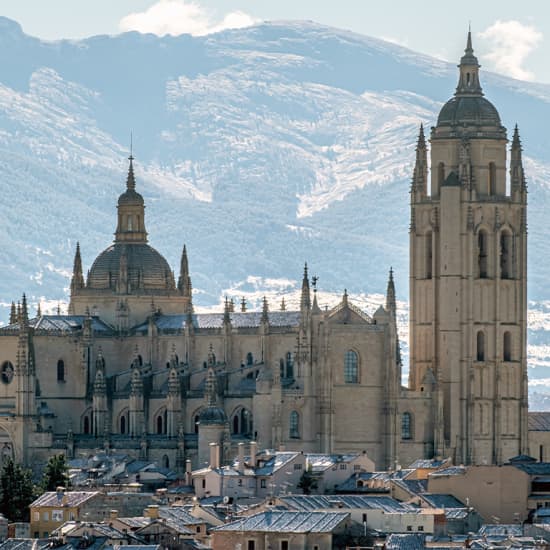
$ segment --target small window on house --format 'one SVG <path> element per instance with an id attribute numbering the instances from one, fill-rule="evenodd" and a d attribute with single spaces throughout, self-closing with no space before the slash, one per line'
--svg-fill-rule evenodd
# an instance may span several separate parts
<path id="1" fill-rule="evenodd" d="M 402 414 L 401 423 L 401 435 L 403 440 L 408 440 L 412 439 L 412 420 L 411 413 L 407 412 Z"/>
<path id="2" fill-rule="evenodd" d="M 248 540 L 247 546 L 247 550 L 255 550 L 255 541 L 253 540 Z"/>
<path id="3" fill-rule="evenodd" d="M 65 380 L 65 368 L 63 359 L 59 359 L 57 363 L 57 381 L 60 382 L 64 382 Z"/>
<path id="4" fill-rule="evenodd" d="M 355 464 L 353 469 L 355 470 L 353 471 L 360 471 L 361 469 L 361 465 L 357 464 Z"/>
<path id="5" fill-rule="evenodd" d="M 281 543 L 280 549 L 283 550 L 289 550 L 289 541 L 287 540 L 282 540 Z"/>
<path id="6" fill-rule="evenodd" d="M 414 528 L 410 525 L 409 524 L 406 528 L 407 531 L 412 531 L 413 529 Z"/>
<path id="7" fill-rule="evenodd" d="M 362 516 L 362 521 L 363 523 L 367 523 L 367 513 L 363 513 Z"/>
<path id="8" fill-rule="evenodd" d="M 243 483 L 243 480 L 242 479 L 238 479 L 238 486 L 241 487 L 242 487 Z"/>
<path id="9" fill-rule="evenodd" d="M 204 477 L 202 480 L 202 488 L 205 489 L 206 487 L 206 480 Z"/>
<path id="10" fill-rule="evenodd" d="M 477 351 L 476 355 L 477 361 L 485 361 L 485 336 L 483 332 L 479 331 L 477 334 Z"/>
<path id="11" fill-rule="evenodd" d="M 419 531 L 424 531 L 424 526 L 420 525 L 417 527 L 418 532 Z"/>
<path id="12" fill-rule="evenodd" d="M 300 463 L 296 463 L 298 464 L 294 464 L 294 470 L 302 470 L 302 464 Z"/>
<path id="13" fill-rule="evenodd" d="M 297 411 L 291 411 L 289 418 L 289 437 L 295 439 L 300 438 L 299 425 L 299 415 Z"/>
<path id="14" fill-rule="evenodd" d="M 339 466 L 340 470 L 345 470 L 347 469 L 347 465 L 345 464 L 340 464 Z"/>
<path id="15" fill-rule="evenodd" d="M 266 488 L 266 479 L 261 479 L 260 482 L 260 487 L 264 489 Z"/>
<path id="16" fill-rule="evenodd" d="M 504 333 L 503 338 L 503 360 L 506 361 L 511 361 L 512 359 L 511 346 L 511 333 L 507 331 L 507 332 Z"/>
<path id="17" fill-rule="evenodd" d="M 344 379 L 345 383 L 358 383 L 358 357 L 356 352 L 352 350 L 348 350 L 345 354 L 344 361 Z"/>
<path id="18" fill-rule="evenodd" d="M 197 526 L 196 528 L 196 532 L 199 533 L 201 533 L 201 526 Z"/>

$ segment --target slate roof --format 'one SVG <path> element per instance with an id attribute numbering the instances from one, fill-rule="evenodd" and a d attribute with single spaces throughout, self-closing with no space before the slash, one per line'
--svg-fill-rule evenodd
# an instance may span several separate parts
<path id="1" fill-rule="evenodd" d="M 359 481 L 367 482 L 371 480 L 380 480 L 387 483 L 390 479 L 390 474 L 386 472 L 360 472 L 353 474 L 343 482 L 337 485 L 336 488 L 338 491 L 363 492 L 372 492 L 373 488 L 365 484 L 358 486 Z"/>
<path id="2" fill-rule="evenodd" d="M 449 494 L 438 494 L 426 493 L 421 495 L 421 498 L 431 506 L 434 508 L 465 508 L 464 504 L 454 496 Z"/>
<path id="3" fill-rule="evenodd" d="M 307 463 L 311 466 L 313 472 L 321 472 L 330 468 L 336 464 L 343 463 L 349 463 L 359 456 L 359 453 L 347 454 L 348 455 L 326 454 L 308 454 L 306 456 Z"/>
<path id="4" fill-rule="evenodd" d="M 550 412 L 528 412 L 528 427 L 529 431 L 550 431 Z"/>
<path id="5" fill-rule="evenodd" d="M 476 535 L 480 536 L 491 537 L 499 536 L 498 537 L 506 536 L 510 536 L 519 537 L 523 536 L 523 529 L 522 525 L 514 524 L 483 524 Z"/>
<path id="6" fill-rule="evenodd" d="M 266 461 L 260 468 L 256 468 L 255 473 L 258 476 L 264 476 L 271 475 L 300 454 L 301 453 L 295 452 L 277 452 L 275 455 L 268 459 Z"/>
<path id="7" fill-rule="evenodd" d="M 409 466 L 409 469 L 436 469 L 440 468 L 450 461 L 447 459 L 420 459 L 417 460 Z"/>
<path id="8" fill-rule="evenodd" d="M 537 476 L 546 475 L 550 475 L 550 462 L 536 462 L 534 463 L 516 463 L 510 464 L 513 466 L 523 471 L 529 475 L 539 475 Z"/>
<path id="9" fill-rule="evenodd" d="M 56 491 L 50 491 L 43 494 L 32 503 L 31 502 L 30 507 L 48 506 L 53 507 L 65 506 L 72 507 L 78 506 L 95 497 L 101 493 L 97 491 L 65 491 L 64 493 L 60 493 L 61 499 Z"/>
<path id="10" fill-rule="evenodd" d="M 350 509 L 380 509 L 387 513 L 396 512 L 410 512 L 418 509 L 387 496 L 376 497 L 359 495 L 290 495 L 279 497 L 280 501 L 284 503 L 295 510 L 304 511 L 324 510 L 337 508 Z"/>
<path id="11" fill-rule="evenodd" d="M 0 550 L 51 550 L 51 539 L 30 539 L 6 539 L 4 542 L 0 543 Z M 66 544 L 56 547 L 56 550 L 74 550 L 73 546 L 69 544 Z"/>
<path id="12" fill-rule="evenodd" d="M 86 316 L 80 315 L 45 315 L 29 320 L 29 326 L 34 328 L 36 331 L 59 332 L 74 332 L 82 329 Z M 113 329 L 107 324 L 97 317 L 91 317 L 92 330 L 97 333 L 112 333 Z M 3 328 L 3 330 L 8 330 L 19 331 L 19 324 L 16 323 Z"/>
<path id="13" fill-rule="evenodd" d="M 425 537 L 423 534 L 411 533 L 409 534 L 391 534 L 387 537 L 385 545 L 386 550 L 425 550 Z"/>
<path id="14" fill-rule="evenodd" d="M 300 323 L 301 313 L 298 311 L 275 311 L 267 313 L 270 326 L 275 327 L 297 327 Z M 235 312 L 230 314 L 231 321 L 233 328 L 258 328 L 261 324 L 262 312 L 256 311 L 249 312 Z M 223 312 L 218 313 L 192 314 L 193 327 L 197 329 L 218 329 L 223 327 Z M 160 331 L 166 331 L 183 330 L 187 322 L 187 315 L 183 314 L 181 315 L 161 315 L 155 318 L 155 324 Z M 137 332 L 147 330 L 148 323 L 144 323 L 134 328 Z"/>
<path id="15" fill-rule="evenodd" d="M 441 469 L 429 474 L 431 476 L 437 477 L 438 476 L 466 475 L 466 468 L 463 466 L 450 466 L 452 467 Z"/>
<path id="16" fill-rule="evenodd" d="M 204 519 L 197 518 L 181 507 L 173 507 L 175 506 L 165 507 L 164 506 L 159 508 L 159 514 L 161 518 L 171 519 L 174 521 L 180 522 L 185 525 L 195 525 L 204 523 Z"/>
<path id="17" fill-rule="evenodd" d="M 244 518 L 237 521 L 214 528 L 210 531 L 272 532 L 283 533 L 327 533 L 331 532 L 346 519 L 349 517 L 349 513 L 343 512 L 303 512 L 281 511 L 268 511 Z"/>
<path id="18" fill-rule="evenodd" d="M 427 480 L 423 479 L 421 480 L 411 479 L 413 480 L 403 479 L 396 479 L 391 481 L 408 492 L 412 495 L 420 495 L 426 492 L 427 488 Z"/>

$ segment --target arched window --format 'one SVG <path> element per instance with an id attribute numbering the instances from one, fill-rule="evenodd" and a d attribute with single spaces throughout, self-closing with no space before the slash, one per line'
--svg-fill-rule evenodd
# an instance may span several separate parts
<path id="1" fill-rule="evenodd" d="M 487 234 L 484 230 L 480 230 L 478 234 L 478 264 L 479 278 L 487 278 L 488 266 L 488 249 Z"/>
<path id="2" fill-rule="evenodd" d="M 426 234 L 425 239 L 425 273 L 426 279 L 431 279 L 432 277 L 433 254 L 432 247 L 432 233 L 431 231 Z"/>
<path id="3" fill-rule="evenodd" d="M 401 423 L 401 436 L 403 440 L 407 440 L 412 439 L 412 416 L 410 412 L 406 412 L 402 414 Z"/>
<path id="4" fill-rule="evenodd" d="M 490 195 L 495 195 L 496 193 L 496 166 L 494 162 L 490 162 L 489 165 L 488 191 L 489 196 Z"/>
<path id="5" fill-rule="evenodd" d="M 358 357 L 356 352 L 352 350 L 348 350 L 345 354 L 344 363 L 344 379 L 345 383 L 358 383 Z"/>
<path id="6" fill-rule="evenodd" d="M 484 331 L 478 331 L 477 336 L 477 354 L 476 352 L 477 361 L 485 361 L 485 336 L 483 332 Z"/>
<path id="7" fill-rule="evenodd" d="M 200 416 L 198 413 L 194 418 L 194 422 L 193 429 L 195 434 L 198 434 L 199 430 Z"/>
<path id="8" fill-rule="evenodd" d="M 286 353 L 286 378 L 291 379 L 295 378 L 294 377 L 294 371 L 293 369 L 294 361 L 292 353 L 290 351 Z"/>
<path id="9" fill-rule="evenodd" d="M 61 382 L 65 381 L 65 368 L 63 359 L 59 359 L 57 363 L 57 382 Z"/>
<path id="10" fill-rule="evenodd" d="M 82 433 L 85 434 L 92 434 L 93 432 L 93 420 L 92 411 L 91 409 L 87 409 L 87 410 L 82 417 Z"/>
<path id="11" fill-rule="evenodd" d="M 167 410 L 165 409 L 160 411 L 156 414 L 155 423 L 155 428 L 156 434 L 162 435 L 167 433 Z"/>
<path id="12" fill-rule="evenodd" d="M 291 411 L 289 418 L 289 438 L 300 438 L 299 423 L 299 413 L 296 411 Z"/>
<path id="13" fill-rule="evenodd" d="M 170 463 L 169 458 L 167 455 L 163 455 L 161 462 L 162 463 L 162 467 L 167 469 L 170 467 Z"/>
<path id="14" fill-rule="evenodd" d="M 504 333 L 503 338 L 503 360 L 506 361 L 511 361 L 512 359 L 512 348 L 511 350 L 512 344 L 511 333 L 507 331 L 507 332 Z"/>
<path id="15" fill-rule="evenodd" d="M 127 428 L 126 417 L 123 413 L 120 417 L 120 434 L 124 435 L 125 433 L 126 435 Z"/>
<path id="16" fill-rule="evenodd" d="M 232 422 L 232 433 L 236 435 L 243 435 L 250 436 L 253 430 L 252 413 L 247 409 L 243 407 L 237 409 L 233 415 Z"/>
<path id="17" fill-rule="evenodd" d="M 509 232 L 502 232 L 500 238 L 500 275 L 502 279 L 508 279 L 512 277 L 512 249 L 512 238 Z"/>

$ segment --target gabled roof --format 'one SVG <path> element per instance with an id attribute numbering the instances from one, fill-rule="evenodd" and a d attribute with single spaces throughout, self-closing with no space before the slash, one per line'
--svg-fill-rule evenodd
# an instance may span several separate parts
<path id="1" fill-rule="evenodd" d="M 63 332 L 70 333 L 82 330 L 86 316 L 82 315 L 41 315 L 43 316 L 29 320 L 29 326 L 35 329 L 35 331 L 57 332 Z M 92 330 L 97 333 L 112 333 L 114 329 L 104 322 L 97 316 L 90 317 Z M 18 323 L 2 328 L 2 330 L 11 330 L 16 331 L 20 328 Z"/>
<path id="2" fill-rule="evenodd" d="M 328 510 L 337 508 L 348 509 L 378 509 L 388 512 L 409 512 L 418 509 L 387 496 L 383 496 L 377 497 L 352 494 L 354 495 L 294 495 L 280 496 L 279 500 L 292 509 L 302 511 L 311 511 Z"/>
<path id="3" fill-rule="evenodd" d="M 67 491 L 60 493 L 50 491 L 43 494 L 30 504 L 30 507 L 37 507 L 41 506 L 56 507 L 64 506 L 73 507 L 79 506 L 89 500 L 92 499 L 101 494 L 99 491 Z"/>
<path id="4" fill-rule="evenodd" d="M 444 509 L 451 508 L 464 508 L 465 506 L 462 502 L 452 495 L 448 494 L 441 494 L 425 493 L 420 495 L 419 495 L 424 501 L 434 508 L 440 508 Z"/>
<path id="5" fill-rule="evenodd" d="M 262 467 L 256 468 L 255 473 L 258 476 L 264 476 L 271 475 L 280 469 L 300 455 L 302 453 L 296 452 L 281 452 L 277 451 L 275 454 L 266 460 Z"/>
<path id="6" fill-rule="evenodd" d="M 451 462 L 449 458 L 443 459 L 437 459 L 433 458 L 431 459 L 419 459 L 412 463 L 409 467 L 411 469 L 438 469 Z"/>
<path id="7" fill-rule="evenodd" d="M 550 431 L 550 412 L 528 412 L 528 427 L 529 431 Z"/>
<path id="8" fill-rule="evenodd" d="M 343 512 L 302 512 L 280 511 L 267 511 L 228 524 L 213 528 L 211 531 L 267 532 L 288 533 L 330 533 L 344 521 L 349 517 L 349 513 Z"/>
<path id="9" fill-rule="evenodd" d="M 358 453 L 353 453 L 344 455 L 334 454 L 308 453 L 306 456 L 306 460 L 309 466 L 311 466 L 313 472 L 322 472 L 332 467 L 336 464 L 343 463 L 349 463 L 361 455 Z"/>
<path id="10" fill-rule="evenodd" d="M 51 539 L 33 539 L 30 538 L 26 539 L 6 539 L 4 542 L 0 543 L 0 550 L 51 550 Z M 74 550 L 73 546 L 69 544 L 66 544 L 56 547 L 56 550 Z"/>
<path id="11" fill-rule="evenodd" d="M 386 550 L 425 550 L 425 537 L 423 534 L 413 533 L 408 534 L 391 534 L 387 537 L 385 545 Z"/>

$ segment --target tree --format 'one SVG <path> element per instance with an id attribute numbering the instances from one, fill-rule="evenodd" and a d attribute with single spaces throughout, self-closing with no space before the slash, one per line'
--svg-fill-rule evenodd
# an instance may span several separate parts
<path id="1" fill-rule="evenodd" d="M 313 476 L 312 469 L 311 465 L 309 465 L 307 470 L 303 473 L 297 485 L 297 488 L 302 490 L 304 495 L 309 495 L 313 489 L 317 489 L 318 485 L 316 478 Z"/>
<path id="2" fill-rule="evenodd" d="M 11 458 L 7 458 L 2 467 L 0 474 L 0 485 L 1 489 L 0 502 L 0 512 L 7 518 L 12 521 L 29 521 L 29 506 L 35 498 L 35 489 L 32 479 L 32 474 L 31 470 L 23 468 L 20 464 L 15 463 Z"/>
<path id="3" fill-rule="evenodd" d="M 67 473 L 68 469 L 65 456 L 64 454 L 60 454 L 51 456 L 45 468 L 41 485 L 44 491 L 56 491 L 57 487 L 61 486 L 66 488 L 69 484 L 69 478 Z"/>

